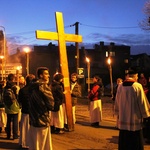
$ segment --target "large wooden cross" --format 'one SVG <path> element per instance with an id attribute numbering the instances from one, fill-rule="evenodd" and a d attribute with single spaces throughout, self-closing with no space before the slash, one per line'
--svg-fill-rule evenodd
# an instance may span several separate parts
<path id="1" fill-rule="evenodd" d="M 66 48 L 66 42 L 82 42 L 82 36 L 78 35 L 70 34 L 66 34 L 64 31 L 64 29 L 63 16 L 61 12 L 56 12 L 55 15 L 57 28 L 57 32 L 53 32 L 41 31 L 37 30 L 36 33 L 36 37 L 37 39 L 52 40 L 57 40 L 58 42 L 60 58 L 60 61 L 61 71 L 64 76 L 64 87 L 67 92 L 65 95 L 66 101 L 66 105 L 67 121 L 69 129 L 69 131 L 75 130 L 74 129 L 73 119 L 72 110 L 72 105 L 70 89 L 70 85 L 68 64 Z"/>

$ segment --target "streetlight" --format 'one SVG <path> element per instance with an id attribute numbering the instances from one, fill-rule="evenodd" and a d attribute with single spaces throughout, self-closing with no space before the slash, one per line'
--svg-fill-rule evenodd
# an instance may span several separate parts
<path id="1" fill-rule="evenodd" d="M 6 40 L 5 27 L 4 26 L 0 26 L 2 29 L 3 27 L 3 34 L 4 38 L 3 43 L 3 58 L 2 62 L 3 60 L 2 67 L 4 62 L 4 68 L 3 69 L 5 72 L 5 77 L 6 75 Z M 2 80 L 3 80 L 3 79 L 2 78 Z"/>
<path id="2" fill-rule="evenodd" d="M 19 72 L 22 68 L 22 66 L 17 66 L 16 69 L 17 82 L 17 86 L 19 86 L 19 75 L 20 73 Z"/>
<path id="3" fill-rule="evenodd" d="M 90 60 L 87 56 L 86 58 L 87 64 L 88 77 L 88 93 L 90 90 Z"/>
<path id="4" fill-rule="evenodd" d="M 109 65 L 109 67 L 110 79 L 111 91 L 111 95 L 113 98 L 113 86 L 112 73 L 112 69 L 111 62 L 112 64 L 111 59 L 109 56 L 107 61 Z"/>
<path id="5" fill-rule="evenodd" d="M 2 82 L 3 80 L 3 69 L 4 71 L 3 66 L 3 62 L 4 56 L 2 54 L 0 57 L 2 64 L 2 72 L 1 70 L 2 78 Z"/>
<path id="6" fill-rule="evenodd" d="M 24 50 L 26 53 L 26 72 L 28 76 L 29 73 L 29 54 L 30 50 L 29 47 L 25 47 L 27 48 L 24 48 Z"/>

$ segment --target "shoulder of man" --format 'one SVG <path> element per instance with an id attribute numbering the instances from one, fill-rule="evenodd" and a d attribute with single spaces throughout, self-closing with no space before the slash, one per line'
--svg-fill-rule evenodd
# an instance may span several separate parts
<path id="1" fill-rule="evenodd" d="M 14 102 L 16 101 L 16 97 L 12 89 L 10 88 L 4 88 L 3 97 L 4 103 L 8 106 L 9 106 Z"/>

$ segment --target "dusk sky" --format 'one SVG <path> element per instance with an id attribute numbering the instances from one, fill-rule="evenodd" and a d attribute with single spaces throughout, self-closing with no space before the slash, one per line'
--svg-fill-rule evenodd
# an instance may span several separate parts
<path id="1" fill-rule="evenodd" d="M 42 40 L 37 40 L 35 36 L 35 31 L 37 30 L 56 31 L 55 12 L 62 12 L 64 21 L 65 32 L 75 34 L 75 26 L 69 26 L 74 24 L 75 22 L 79 22 L 79 34 L 83 36 L 83 41 L 79 46 L 86 46 L 90 44 L 94 45 L 96 43 L 103 41 L 107 44 L 113 42 L 117 45 L 124 45 L 131 46 L 131 54 L 146 53 L 150 55 L 150 31 L 145 31 L 140 28 L 139 23 L 146 17 L 143 11 L 144 5 L 148 0 L 83 0 L 33 0 L 1 0 L 0 9 L 0 27 L 2 31 L 4 26 L 5 30 L 7 42 L 7 45 L 9 49 L 9 53 L 14 53 L 19 45 L 48 45 L 51 41 L 54 45 L 58 43 L 56 41 Z"/>

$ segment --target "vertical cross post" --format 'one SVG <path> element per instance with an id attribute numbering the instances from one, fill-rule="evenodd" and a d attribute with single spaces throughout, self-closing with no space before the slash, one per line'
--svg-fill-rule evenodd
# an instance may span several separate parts
<path id="1" fill-rule="evenodd" d="M 66 42 L 82 42 L 82 37 L 81 35 L 67 34 L 64 32 L 64 28 L 63 17 L 61 12 L 56 12 L 55 16 L 56 18 L 57 32 L 53 32 L 41 31 L 37 30 L 36 33 L 36 37 L 37 39 L 52 40 L 56 40 L 58 41 L 59 51 L 60 61 L 61 71 L 64 76 L 64 87 L 67 92 L 65 95 L 66 101 L 66 107 L 67 119 L 69 130 L 70 131 L 74 130 L 73 118 L 72 111 L 72 105 L 70 89 L 69 71 L 68 66 L 67 54 L 66 47 Z"/>

